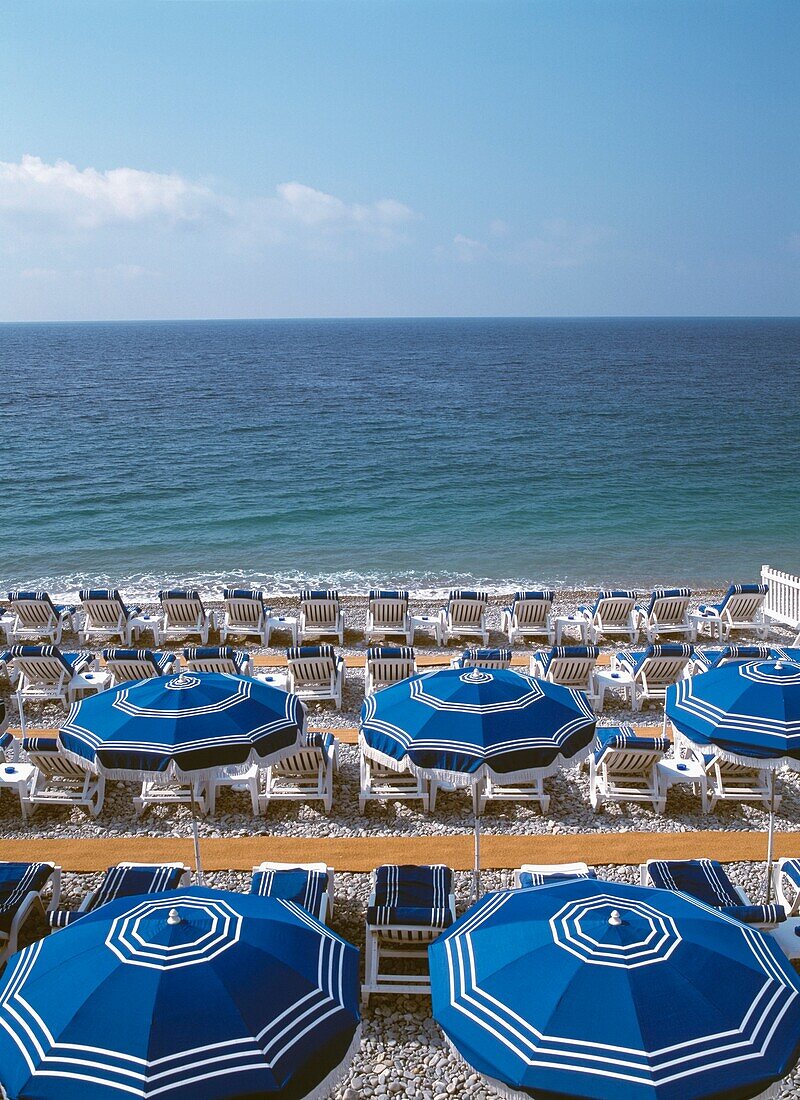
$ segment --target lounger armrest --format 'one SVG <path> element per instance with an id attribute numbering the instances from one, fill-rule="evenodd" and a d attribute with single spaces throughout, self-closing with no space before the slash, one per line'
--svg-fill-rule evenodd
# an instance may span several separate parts
<path id="1" fill-rule="evenodd" d="M 781 905 L 772 904 L 768 905 L 750 905 L 724 906 L 721 911 L 727 915 L 733 917 L 746 924 L 753 925 L 770 925 L 777 924 L 786 920 L 786 914 L 784 909 Z"/>

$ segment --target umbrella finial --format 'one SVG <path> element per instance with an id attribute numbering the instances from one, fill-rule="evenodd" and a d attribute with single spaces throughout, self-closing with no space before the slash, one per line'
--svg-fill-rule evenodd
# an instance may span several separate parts
<path id="1" fill-rule="evenodd" d="M 782 670 L 784 666 L 782 662 L 783 661 L 778 660 L 775 664 L 775 670 Z"/>
<path id="2" fill-rule="evenodd" d="M 170 925 L 176 925 L 182 923 L 182 919 L 178 910 L 173 907 L 169 912 L 167 922 Z"/>
<path id="3" fill-rule="evenodd" d="M 609 925 L 614 926 L 620 926 L 623 922 L 620 914 L 617 909 L 613 909 L 611 913 L 608 921 Z"/>

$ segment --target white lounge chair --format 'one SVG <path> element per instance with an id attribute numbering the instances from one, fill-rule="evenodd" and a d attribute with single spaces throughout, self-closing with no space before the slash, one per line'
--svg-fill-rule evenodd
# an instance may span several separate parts
<path id="1" fill-rule="evenodd" d="M 372 589 L 369 595 L 365 633 L 367 641 L 398 636 L 403 637 L 407 645 L 411 645 L 413 640 L 409 611 L 409 593 L 405 591 Z"/>
<path id="2" fill-rule="evenodd" d="M 686 643 L 669 643 L 658 645 L 650 645 L 642 651 L 621 650 L 612 655 L 611 670 L 627 673 L 631 678 L 631 703 L 633 711 L 639 711 L 646 702 L 664 703 L 667 687 L 681 679 L 689 677 L 693 671 L 694 648 Z M 599 686 L 598 709 L 603 710 L 604 687 L 601 679 Z"/>
<path id="3" fill-rule="evenodd" d="M 255 636 L 264 647 L 269 644 L 271 610 L 265 604 L 263 591 L 258 589 L 232 589 L 226 588 L 223 593 L 224 605 L 223 621 L 220 627 L 220 640 L 224 644 L 229 635 L 242 636 Z"/>
<path id="4" fill-rule="evenodd" d="M 392 647 L 388 646 L 369 646 L 367 650 L 365 664 L 365 697 L 416 674 L 417 670 L 414 649 L 409 646 Z"/>
<path id="5" fill-rule="evenodd" d="M 82 899 L 77 909 L 52 909 L 48 915 L 51 929 L 60 929 L 72 924 L 94 910 L 111 901 L 166 891 L 190 884 L 192 876 L 190 869 L 181 862 L 153 864 L 122 862 L 107 869 L 99 886 L 89 891 Z"/>
<path id="6" fill-rule="evenodd" d="M 23 733 L 26 729 L 24 710 L 26 704 L 58 701 L 65 706 L 71 705 L 79 694 L 101 691 L 110 685 L 111 675 L 105 670 L 100 669 L 96 658 L 93 654 L 85 652 L 73 653 L 63 652 L 55 645 L 38 646 L 15 645 L 5 654 L 3 659 L 10 662 L 17 676 L 15 692 Z"/>
<path id="7" fill-rule="evenodd" d="M 666 807 L 666 790 L 662 790 L 658 765 L 671 745 L 667 737 L 638 736 L 631 725 L 619 726 L 598 726 L 594 751 L 589 760 L 590 801 L 593 809 L 598 812 L 606 802 L 620 803 L 633 802 L 650 804 L 658 813 L 663 813 Z"/>
<path id="8" fill-rule="evenodd" d="M 771 646 L 763 645 L 729 645 L 719 649 L 695 649 L 694 656 L 694 667 L 697 674 L 731 663 L 743 663 L 755 660 L 769 660 L 776 659 L 775 651 Z"/>
<path id="9" fill-rule="evenodd" d="M 324 863 L 291 864 L 265 861 L 253 868 L 249 893 L 259 896 L 276 898 L 298 904 L 323 924 L 333 915 L 334 900 L 334 871 Z"/>
<path id="10" fill-rule="evenodd" d="M 594 672 L 599 654 L 599 647 L 595 645 L 587 646 L 553 646 L 549 651 L 536 654 L 530 659 L 530 671 L 533 676 L 576 690 L 585 692 L 592 704 L 596 706 L 598 697 L 594 676 Z"/>
<path id="11" fill-rule="evenodd" d="M 104 665 L 112 677 L 112 686 L 125 682 L 136 681 L 172 674 L 177 669 L 179 662 L 177 655 L 169 652 L 158 652 L 148 649 L 133 649 L 114 647 L 103 650 Z"/>
<path id="12" fill-rule="evenodd" d="M 763 606 L 768 588 L 767 584 L 731 584 L 720 603 L 713 605 L 701 605 L 692 617 L 699 633 L 705 632 L 723 642 L 727 641 L 733 631 L 753 631 L 760 637 L 765 637 L 769 629 L 763 618 Z M 757 621 L 759 614 L 762 618 Z"/>
<path id="13" fill-rule="evenodd" d="M 79 806 L 95 818 L 101 811 L 104 803 L 105 781 L 103 775 L 95 775 L 87 768 L 66 757 L 61 750 L 57 740 L 47 737 L 23 737 L 22 748 L 35 770 L 28 793 L 23 799 L 23 814 L 27 816 L 33 813 L 38 806 Z"/>
<path id="14" fill-rule="evenodd" d="M 584 862 L 573 862 L 553 865 L 525 864 L 514 870 L 513 884 L 515 888 L 529 888 L 567 879 L 597 879 L 596 873 Z"/>
<path id="15" fill-rule="evenodd" d="M 117 589 L 84 589 L 79 592 L 83 617 L 79 632 L 79 643 L 84 646 L 90 639 L 101 640 L 118 638 L 122 645 L 130 647 L 133 641 L 138 638 L 143 630 L 153 630 L 155 634 L 155 644 L 160 643 L 158 619 L 142 619 L 140 607 L 128 607 Z"/>
<path id="16" fill-rule="evenodd" d="M 205 781 L 205 808 L 210 817 L 215 814 L 217 793 L 222 788 L 228 788 L 239 793 L 244 793 L 249 796 L 253 816 L 257 816 L 261 809 L 261 768 L 256 762 L 242 765 L 231 765 L 219 768 Z"/>
<path id="17" fill-rule="evenodd" d="M 54 645 L 59 645 L 64 631 L 74 632 L 76 609 L 73 605 L 54 604 L 47 592 L 18 590 L 7 593 L 10 604 L 9 612 L 13 615 L 13 624 L 6 631 L 9 642 L 20 643 L 27 639 L 36 639 L 45 638 Z"/>
<path id="18" fill-rule="evenodd" d="M 359 812 L 364 815 L 367 802 L 376 801 L 385 803 L 398 800 L 407 801 L 421 801 L 424 812 L 429 811 L 429 784 L 423 777 L 414 774 L 406 768 L 393 769 L 365 754 L 362 746 L 360 746 L 360 773 Z"/>
<path id="19" fill-rule="evenodd" d="M 555 639 L 554 627 L 550 619 L 554 597 L 554 592 L 550 590 L 522 590 L 514 593 L 511 605 L 502 609 L 501 616 L 501 630 L 507 633 L 509 644 L 513 646 L 515 642 L 532 637 L 545 637 L 552 645 Z"/>
<path id="20" fill-rule="evenodd" d="M 512 653 L 510 648 L 483 648 L 471 647 L 464 650 L 460 657 L 454 658 L 451 662 L 451 667 L 458 668 L 472 668 L 477 667 L 493 669 L 510 669 Z"/>
<path id="21" fill-rule="evenodd" d="M 333 734 L 316 731 L 308 734 L 306 745 L 291 756 L 266 769 L 266 793 L 260 797 L 260 808 L 265 811 L 271 801 L 303 801 L 322 800 L 326 814 L 331 811 L 333 796 L 333 776 L 337 766 L 338 744 Z"/>
<path id="22" fill-rule="evenodd" d="M 230 646 L 203 646 L 183 648 L 183 658 L 186 663 L 186 670 L 192 672 L 206 672 L 240 676 L 244 677 L 252 675 L 252 665 L 250 655 L 244 651 L 238 651 Z"/>
<path id="23" fill-rule="evenodd" d="M 772 891 L 777 903 L 783 907 L 787 918 L 793 918 L 800 917 L 800 859 L 784 857 L 777 860 L 772 867 Z M 798 951 L 800 951 L 800 939 L 798 939 Z"/>
<path id="24" fill-rule="evenodd" d="M 452 871 L 444 865 L 421 866 L 399 865 L 384 865 L 374 870 L 366 917 L 365 978 L 362 988 L 362 1002 L 365 1006 L 373 993 L 425 994 L 430 992 L 430 979 L 427 960 L 427 946 L 455 921 L 455 900 L 452 882 Z M 396 969 L 382 970 L 382 959 L 414 960 L 418 964 L 416 971 L 398 973 Z"/>
<path id="25" fill-rule="evenodd" d="M 171 589 L 158 592 L 164 618 L 162 632 L 163 638 L 167 639 L 197 635 L 202 645 L 207 645 L 210 631 L 215 629 L 215 618 L 213 612 L 205 608 L 197 590 L 181 589 Z"/>
<path id="26" fill-rule="evenodd" d="M 720 862 L 710 859 L 688 860 L 649 860 L 640 866 L 640 885 L 689 894 L 705 904 L 744 923 L 763 930 L 771 929 L 786 918 L 782 905 L 753 905 L 744 890 L 732 883 Z"/>
<path id="27" fill-rule="evenodd" d="M 289 692 L 296 694 L 305 701 L 319 701 L 332 700 L 337 709 L 341 709 L 345 677 L 345 660 L 336 654 L 332 645 L 290 647 L 287 651 L 287 679 Z"/>
<path id="28" fill-rule="evenodd" d="M 9 956 L 17 951 L 19 944 L 19 934 L 26 921 L 37 911 L 44 917 L 56 908 L 59 902 L 61 885 L 61 868 L 50 862 L 37 863 L 0 861 L 0 968 Z M 49 883 L 51 895 L 49 903 L 45 906 L 43 894 Z"/>
<path id="29" fill-rule="evenodd" d="M 768 768 L 750 767 L 721 758 L 717 752 L 701 750 L 672 727 L 676 757 L 695 760 L 703 770 L 706 776 L 707 796 L 703 808 L 703 812 L 713 812 L 718 802 L 758 802 L 769 808 L 776 774 Z M 781 796 L 775 793 L 774 800 L 775 809 L 780 805 Z"/>
<path id="30" fill-rule="evenodd" d="M 142 784 L 140 794 L 133 799 L 134 808 L 137 815 L 141 816 L 150 808 L 158 806 L 184 805 L 189 806 L 193 805 L 198 814 L 205 815 L 209 812 L 208 793 L 208 780 L 182 781 L 164 776 L 146 780 Z"/>
<path id="31" fill-rule="evenodd" d="M 483 646 L 488 646 L 489 635 L 486 625 L 486 611 L 488 604 L 488 597 L 485 592 L 468 590 L 451 590 L 446 606 L 440 611 L 440 623 L 439 632 L 441 644 L 447 645 L 453 637 L 472 636 L 480 638 Z"/>
<path id="32" fill-rule="evenodd" d="M 299 636 L 302 643 L 305 639 L 337 636 L 340 644 L 344 644 L 344 618 L 341 608 L 338 592 L 334 590 L 317 590 L 305 589 L 300 594 Z"/>
<path id="33" fill-rule="evenodd" d="M 696 626 L 689 616 L 689 606 L 692 593 L 690 588 L 657 588 L 653 590 L 647 603 L 637 604 L 635 610 L 639 628 L 645 635 L 649 643 L 655 643 L 661 634 L 684 634 L 690 642 L 694 642 L 696 635 Z"/>
<path id="34" fill-rule="evenodd" d="M 601 636 L 628 636 L 633 645 L 637 642 L 639 631 L 635 613 L 636 593 L 631 590 L 601 590 L 592 606 L 579 606 L 578 612 L 588 624 L 588 631 L 591 642 L 596 643 Z"/>
<path id="35" fill-rule="evenodd" d="M 528 781 L 513 783 L 496 783 L 489 777 L 477 788 L 479 800 L 478 813 L 483 814 L 489 801 L 529 802 L 538 804 L 540 811 L 545 814 L 550 807 L 551 796 L 546 793 L 542 776 Z M 434 780 L 430 785 L 430 802 L 431 813 L 435 808 L 437 791 L 446 786 Z"/>

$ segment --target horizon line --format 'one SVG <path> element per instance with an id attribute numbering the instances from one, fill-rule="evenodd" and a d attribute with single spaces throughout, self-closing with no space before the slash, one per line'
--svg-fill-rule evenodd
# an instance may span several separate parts
<path id="1" fill-rule="evenodd" d="M 793 321 L 800 320 L 800 314 L 642 314 L 473 314 L 469 315 L 447 314 L 327 315 L 183 317 L 144 317 L 93 319 L 59 318 L 51 319 L 0 319 L 0 325 L 64 325 L 212 323 L 259 322 L 340 322 L 432 321 L 599 321 L 642 320 L 705 320 L 709 321 L 760 320 Z"/>

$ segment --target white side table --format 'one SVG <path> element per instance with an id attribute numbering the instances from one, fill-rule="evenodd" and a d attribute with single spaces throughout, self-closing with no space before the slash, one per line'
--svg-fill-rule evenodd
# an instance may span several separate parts
<path id="1" fill-rule="evenodd" d="M 609 689 L 616 689 L 622 692 L 623 700 L 627 700 L 633 708 L 633 690 L 634 680 L 630 673 L 621 670 L 595 669 L 594 676 L 597 692 L 597 711 L 603 711 L 605 692 Z"/>
<path id="2" fill-rule="evenodd" d="M 297 646 L 298 626 L 298 620 L 296 616 L 282 615 L 270 615 L 267 620 L 268 635 L 275 630 L 288 630 L 291 634 L 293 646 Z"/>
<path id="3" fill-rule="evenodd" d="M 23 820 L 27 821 L 27 801 L 35 772 L 35 768 L 31 764 L 21 763 L 7 764 L 0 765 L 0 789 L 16 790 L 18 796 Z"/>
<path id="4" fill-rule="evenodd" d="M 708 625 L 710 639 L 722 641 L 723 627 L 723 623 L 720 615 L 707 615 L 697 612 L 692 612 L 689 617 L 694 627 L 696 637 L 699 638 L 701 633 L 701 625 Z"/>
<path id="5" fill-rule="evenodd" d="M 578 630 L 581 643 L 585 645 L 588 641 L 589 631 L 589 621 L 582 616 L 575 614 L 555 617 L 555 645 L 561 645 L 564 630 L 574 628 Z"/>
<path id="6" fill-rule="evenodd" d="M 264 683 L 283 691 L 287 691 L 288 676 L 284 673 L 273 673 L 257 672 L 254 678 Z"/>
<path id="7" fill-rule="evenodd" d="M 707 788 L 707 776 L 702 766 L 698 761 L 690 759 L 663 759 L 658 762 L 659 785 L 665 797 L 672 786 L 680 784 L 690 785 L 695 793 L 700 793 L 703 814 L 709 812 Z"/>
<path id="8" fill-rule="evenodd" d="M 139 633 L 149 632 L 152 634 L 154 645 L 159 646 L 162 640 L 161 631 L 161 619 L 159 615 L 143 614 L 136 617 Z"/>
<path id="9" fill-rule="evenodd" d="M 441 619 L 439 615 L 420 614 L 410 616 L 411 643 L 414 644 L 415 634 L 417 630 L 427 630 L 431 632 L 437 645 L 441 645 Z"/>
<path id="10" fill-rule="evenodd" d="M 84 697 L 88 694 L 101 692 L 110 687 L 113 679 L 111 672 L 105 669 L 95 669 L 75 676 L 69 685 L 69 694 L 73 699 L 79 696 Z"/>

